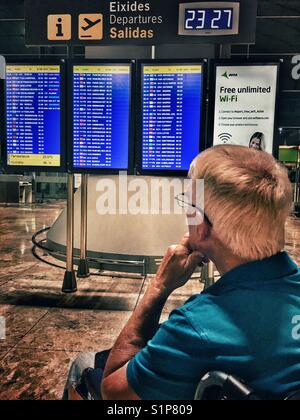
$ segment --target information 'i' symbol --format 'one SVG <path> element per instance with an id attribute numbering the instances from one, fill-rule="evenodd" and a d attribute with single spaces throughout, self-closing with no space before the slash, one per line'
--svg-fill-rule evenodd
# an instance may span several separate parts
<path id="1" fill-rule="evenodd" d="M 57 28 L 57 32 L 56 36 L 59 37 L 63 37 L 64 35 L 63 31 L 62 18 L 58 18 L 56 26 Z"/>
<path id="2" fill-rule="evenodd" d="M 53 41 L 60 41 L 71 40 L 72 36 L 72 15 L 62 14 L 60 15 L 48 15 L 48 40 Z"/>

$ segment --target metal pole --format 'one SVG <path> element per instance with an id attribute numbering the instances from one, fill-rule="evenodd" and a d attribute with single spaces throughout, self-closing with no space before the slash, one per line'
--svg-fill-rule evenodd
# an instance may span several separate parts
<path id="1" fill-rule="evenodd" d="M 67 210 L 66 233 L 66 270 L 63 282 L 62 291 L 64 293 L 75 293 L 77 290 L 77 284 L 76 277 L 74 269 L 74 176 L 72 173 L 68 173 L 68 189 Z M 73 58 L 73 50 L 72 46 L 67 48 L 68 58 L 71 59 Z"/>
<path id="2" fill-rule="evenodd" d="M 90 276 L 89 266 L 87 259 L 87 217 L 88 195 L 88 177 L 87 173 L 82 175 L 81 192 L 81 228 L 80 251 L 80 258 L 77 275 L 78 278 L 86 278 Z"/>
<path id="3" fill-rule="evenodd" d="M 214 264 L 211 262 L 210 262 L 207 269 L 208 273 L 205 284 L 205 289 L 209 288 L 210 287 L 215 283 L 214 272 Z"/>
<path id="4" fill-rule="evenodd" d="M 66 270 L 63 283 L 62 291 L 65 293 L 73 293 L 77 291 L 77 284 L 76 277 L 74 269 L 74 223 L 74 174 L 68 174 L 68 191 L 67 214 L 67 238 L 66 249 L 67 257 L 66 266 Z"/>
<path id="5" fill-rule="evenodd" d="M 36 178 L 36 174 L 35 171 L 32 175 L 32 204 L 36 204 L 37 191 Z"/>

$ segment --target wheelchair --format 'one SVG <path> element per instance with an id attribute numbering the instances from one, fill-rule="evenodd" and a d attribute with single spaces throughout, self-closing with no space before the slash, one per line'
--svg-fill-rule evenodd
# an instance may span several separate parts
<path id="1" fill-rule="evenodd" d="M 197 388 L 195 396 L 195 400 L 208 401 L 228 400 L 243 401 L 258 401 L 263 400 L 257 393 L 245 383 L 235 376 L 226 374 L 222 372 L 214 371 L 206 374 L 201 380 Z M 300 401 L 300 389 L 287 395 L 283 400 L 296 400 Z"/>
<path id="2" fill-rule="evenodd" d="M 197 388 L 194 400 L 203 401 L 224 401 L 228 400 L 239 401 L 259 401 L 264 400 L 257 393 L 244 382 L 235 376 L 218 371 L 214 371 L 206 374 L 201 380 Z M 75 389 L 69 390 L 69 400 L 85 400 L 89 399 L 96 400 L 101 400 L 101 397 L 99 393 L 99 383 L 100 378 L 97 369 L 87 369 L 84 373 L 83 378 L 83 382 L 88 392 L 89 398 L 79 394 Z M 300 389 L 287 395 L 283 400 L 295 400 L 300 401 Z"/>

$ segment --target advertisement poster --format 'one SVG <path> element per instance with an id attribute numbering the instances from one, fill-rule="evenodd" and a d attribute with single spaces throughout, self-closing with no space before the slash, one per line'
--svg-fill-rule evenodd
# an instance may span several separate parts
<path id="1" fill-rule="evenodd" d="M 223 144 L 233 144 L 251 147 L 271 153 L 273 152 L 275 113 L 277 89 L 278 71 L 278 65 L 249 65 L 241 66 L 223 65 L 216 68 L 216 82 L 214 132 L 214 145 Z"/>

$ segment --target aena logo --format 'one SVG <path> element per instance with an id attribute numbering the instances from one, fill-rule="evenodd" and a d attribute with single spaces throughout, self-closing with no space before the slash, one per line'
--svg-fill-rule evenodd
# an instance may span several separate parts
<path id="1" fill-rule="evenodd" d="M 238 74 L 236 73 L 231 73 L 231 74 L 226 71 L 222 76 L 223 77 L 227 79 L 230 79 L 230 77 L 238 77 Z"/>

